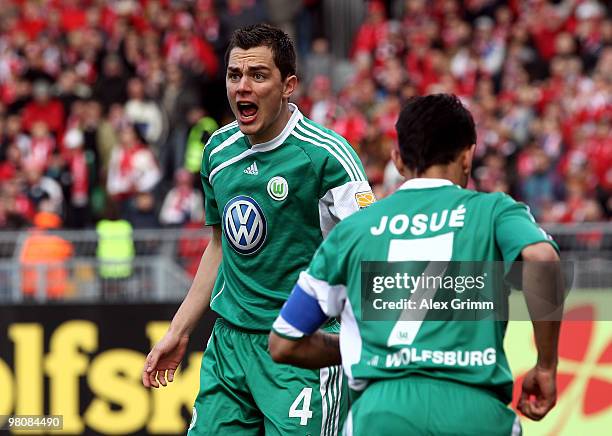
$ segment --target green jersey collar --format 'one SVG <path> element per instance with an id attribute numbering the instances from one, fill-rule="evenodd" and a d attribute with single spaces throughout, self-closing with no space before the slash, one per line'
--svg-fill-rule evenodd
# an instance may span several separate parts
<path id="1" fill-rule="evenodd" d="M 446 179 L 430 178 L 415 178 L 407 181 L 402 184 L 399 188 L 400 190 L 409 189 L 420 189 L 435 188 L 443 186 L 450 186 L 454 185 L 451 181 Z"/>
<path id="2" fill-rule="evenodd" d="M 282 145 L 294 129 L 298 121 L 303 118 L 303 116 L 295 104 L 289 102 L 289 109 L 292 114 L 288 122 L 282 132 L 275 138 L 269 141 L 252 145 L 250 149 L 262 152 L 270 151 Z"/>

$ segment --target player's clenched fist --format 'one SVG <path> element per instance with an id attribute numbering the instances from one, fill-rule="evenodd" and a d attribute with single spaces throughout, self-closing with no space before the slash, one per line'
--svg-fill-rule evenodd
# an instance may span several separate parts
<path id="1" fill-rule="evenodd" d="M 144 386 L 148 388 L 153 387 L 158 388 L 160 384 L 167 387 L 167 382 L 173 382 L 174 374 L 178 366 L 184 357 L 189 339 L 189 336 L 179 336 L 168 332 L 153 348 L 146 359 L 142 375 L 142 381 Z"/>
<path id="2" fill-rule="evenodd" d="M 542 369 L 536 366 L 527 373 L 522 384 L 522 390 L 520 398 L 517 405 L 518 410 L 530 419 L 538 421 L 544 417 L 556 404 L 556 372 L 554 369 L 548 370 Z"/>

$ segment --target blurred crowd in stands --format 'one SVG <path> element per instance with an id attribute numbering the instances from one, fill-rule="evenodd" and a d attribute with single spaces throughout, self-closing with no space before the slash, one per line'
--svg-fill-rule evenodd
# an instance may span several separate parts
<path id="1" fill-rule="evenodd" d="M 605 1 L 583 0 L 543 1 L 442 0 L 368 1 L 363 22 L 356 32 L 346 60 L 333 57 L 324 30 L 323 0 L 2 0 L 0 15 L 0 230 L 30 227 L 38 211 L 61 216 L 65 228 L 91 227 L 103 218 L 120 216 L 137 228 L 184 225 L 203 221 L 203 203 L 198 171 L 203 141 L 219 126 L 232 120 L 225 98 L 223 52 L 233 29 L 265 20 L 281 27 L 297 39 L 301 88 L 295 99 L 304 114 L 344 135 L 361 156 L 378 199 L 393 191 L 402 182 L 388 158 L 396 142 L 394 125 L 404 101 L 412 95 L 445 92 L 457 93 L 474 115 L 478 130 L 477 159 L 473 173 L 473 189 L 507 192 L 529 204 L 535 217 L 543 222 L 607 221 L 612 217 L 612 11 Z"/>

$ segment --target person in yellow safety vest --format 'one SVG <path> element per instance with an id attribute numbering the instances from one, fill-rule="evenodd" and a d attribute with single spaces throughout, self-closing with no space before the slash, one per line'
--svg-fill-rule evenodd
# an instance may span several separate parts
<path id="1" fill-rule="evenodd" d="M 98 262 L 98 270 L 103 298 L 113 298 L 126 293 L 127 282 L 133 272 L 133 261 L 135 253 L 133 238 L 133 230 L 132 225 L 127 221 L 119 218 L 110 211 L 106 218 L 99 221 L 96 226 L 96 230 L 98 237 L 98 242 L 96 254 Z"/>
<path id="2" fill-rule="evenodd" d="M 200 116 L 189 132 L 185 152 L 185 158 L 184 167 L 190 172 L 195 174 L 200 172 L 202 153 L 205 145 L 211 135 L 219 128 L 218 124 L 213 118 L 206 116 Z M 194 109 L 194 114 L 203 115 L 203 111 L 200 109 Z"/>

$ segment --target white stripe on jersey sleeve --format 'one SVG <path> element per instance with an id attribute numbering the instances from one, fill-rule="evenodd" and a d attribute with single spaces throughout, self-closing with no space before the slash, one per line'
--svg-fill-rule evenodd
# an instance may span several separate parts
<path id="1" fill-rule="evenodd" d="M 340 349 L 342 357 L 342 366 L 348 378 L 350 388 L 357 390 L 363 390 L 367 385 L 367 381 L 352 378 L 352 366 L 360 361 L 363 347 L 358 324 L 350 301 L 347 297 L 345 285 L 331 285 L 327 282 L 316 278 L 305 271 L 299 275 L 298 285 L 309 295 L 317 299 L 321 309 L 328 317 L 336 317 L 341 314 L 342 322 L 340 336 Z M 301 333 L 290 326 L 294 331 L 289 330 L 284 331 L 278 330 L 275 322 L 274 329 L 289 337 L 301 337 Z M 279 328 L 284 327 L 279 322 Z"/>
<path id="2" fill-rule="evenodd" d="M 303 337 L 305 334 L 298 329 L 294 327 L 283 318 L 282 315 L 279 315 L 273 324 L 272 329 L 279 334 L 286 337 L 298 339 Z"/>
<path id="3" fill-rule="evenodd" d="M 324 238 L 338 222 L 359 210 L 359 206 L 357 202 L 356 193 L 372 191 L 368 181 L 352 181 L 331 189 L 319 200 L 320 229 Z"/>
<path id="4" fill-rule="evenodd" d="M 319 143 L 323 143 L 327 144 L 336 151 L 337 155 L 344 161 L 347 163 L 350 170 L 350 174 L 353 180 L 363 180 L 358 168 L 354 161 L 346 156 L 346 150 L 341 148 L 335 143 L 322 137 L 315 135 L 312 131 L 308 130 L 302 125 L 298 123 L 295 128 L 300 131 L 300 133 L 309 138 L 313 139 Z"/>
<path id="5" fill-rule="evenodd" d="M 352 147 L 347 143 L 323 131 L 315 126 L 310 120 L 308 121 L 304 120 L 302 124 L 309 129 L 309 134 L 325 141 L 322 137 L 327 138 L 337 144 L 335 148 L 340 148 L 340 152 L 349 162 L 351 166 L 355 171 L 357 180 L 366 181 L 367 179 L 356 160 L 352 152 Z"/>
<path id="6" fill-rule="evenodd" d="M 291 135 L 302 141 L 310 143 L 314 145 L 322 148 L 328 151 L 341 165 L 347 173 L 347 174 L 352 181 L 355 181 L 355 176 L 351 170 L 347 162 L 343 159 L 341 159 L 339 155 L 327 145 L 319 141 L 315 141 L 310 137 L 306 137 L 300 134 L 294 130 Z"/>
<path id="7" fill-rule="evenodd" d="M 213 138 L 220 134 L 233 128 L 238 127 L 238 125 L 237 121 L 234 121 L 218 129 L 214 132 L 212 134 L 204 146 L 205 150 L 210 144 Z"/>
<path id="8" fill-rule="evenodd" d="M 244 136 L 244 135 L 241 131 L 237 131 L 213 149 L 209 155 L 209 163 L 211 160 L 213 155 L 221 151 L 225 148 L 231 145 Z"/>
<path id="9" fill-rule="evenodd" d="M 344 371 L 347 376 L 350 389 L 362 391 L 367 385 L 366 381 L 353 378 L 352 371 L 352 366 L 360 361 L 363 347 L 363 343 L 352 305 L 347 297 L 341 316 L 340 348 L 342 359 L 342 364 Z"/>
<path id="10" fill-rule="evenodd" d="M 331 285 L 327 282 L 316 278 L 312 276 L 307 272 L 303 270 L 300 274 L 297 284 L 309 295 L 317 299 L 321 309 L 328 317 L 335 317 L 341 314 L 346 298 L 346 287 L 343 285 Z"/>

